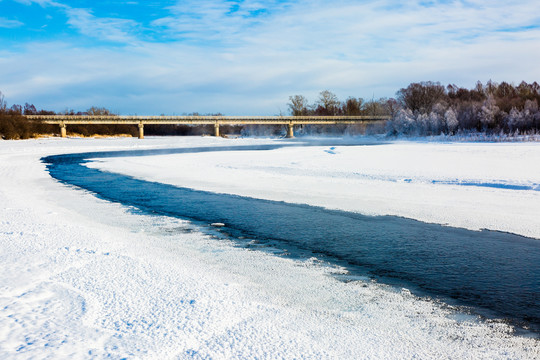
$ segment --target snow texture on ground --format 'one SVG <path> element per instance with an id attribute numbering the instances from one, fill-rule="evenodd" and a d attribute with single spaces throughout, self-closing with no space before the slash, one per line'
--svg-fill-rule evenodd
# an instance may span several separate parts
<path id="1" fill-rule="evenodd" d="M 51 179 L 39 159 L 48 154 L 105 150 L 243 144 L 269 141 L 198 138 L 165 138 L 140 141 L 133 139 L 50 139 L 23 141 L 0 141 L 0 337 L 0 358 L 76 358 L 175 358 L 186 359 L 315 358 L 392 359 L 400 358 L 531 359 L 540 357 L 539 340 L 513 335 L 509 326 L 496 322 L 484 322 L 461 315 L 448 307 L 377 283 L 361 280 L 343 283 L 328 275 L 343 272 L 340 268 L 326 266 L 316 259 L 298 261 L 240 248 L 201 231 L 188 221 L 160 216 L 151 216 L 95 198 L 92 194 L 58 183 Z"/>
<path id="2" fill-rule="evenodd" d="M 134 176 L 143 179 L 196 189 L 274 200 L 314 205 L 357 212 L 368 215 L 395 215 L 430 222 L 476 230 L 485 229 L 505 231 L 540 239 L 540 143 L 442 143 L 396 142 L 363 146 L 327 146 L 279 149 L 270 151 L 182 154 L 141 157 L 102 159 L 87 166 Z"/>

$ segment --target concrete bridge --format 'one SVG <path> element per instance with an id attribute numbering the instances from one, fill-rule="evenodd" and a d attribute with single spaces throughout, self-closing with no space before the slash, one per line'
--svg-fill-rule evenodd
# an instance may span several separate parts
<path id="1" fill-rule="evenodd" d="M 383 122 L 391 118 L 388 116 L 131 116 L 109 115 L 105 116 L 95 115 L 25 115 L 28 120 L 38 120 L 48 124 L 56 124 L 60 126 L 60 132 L 62 137 L 66 137 L 66 126 L 72 124 L 129 124 L 138 125 L 139 131 L 139 139 L 144 139 L 144 125 L 149 124 L 214 125 L 214 136 L 220 136 L 220 125 L 287 125 L 287 137 L 290 138 L 294 137 L 294 125 L 325 124 L 331 125 L 342 124 L 358 124 L 379 122 Z"/>

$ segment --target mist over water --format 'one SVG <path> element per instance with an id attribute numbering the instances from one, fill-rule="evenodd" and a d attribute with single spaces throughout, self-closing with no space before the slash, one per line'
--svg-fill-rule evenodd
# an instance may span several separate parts
<path id="1" fill-rule="evenodd" d="M 160 150 L 147 150 L 91 153 L 51 156 L 44 158 L 51 176 L 63 182 L 86 189 L 105 199 L 136 207 L 148 212 L 168 215 L 206 223 L 225 223 L 224 231 L 237 238 L 240 244 L 247 242 L 238 238 L 247 238 L 285 248 L 293 248 L 323 255 L 326 260 L 346 266 L 349 270 L 367 273 L 383 282 L 389 279 L 393 283 L 411 284 L 429 295 L 455 299 L 458 303 L 476 307 L 481 312 L 485 310 L 500 318 L 506 318 L 519 325 L 529 327 L 538 333 L 540 329 L 540 241 L 506 233 L 490 231 L 473 231 L 426 223 L 393 216 L 369 216 L 317 207 L 200 191 L 136 179 L 126 176 L 92 169 L 82 165 L 92 159 L 111 157 L 238 150 L 272 150 L 282 145 Z M 300 253 L 291 251 L 291 257 Z"/>

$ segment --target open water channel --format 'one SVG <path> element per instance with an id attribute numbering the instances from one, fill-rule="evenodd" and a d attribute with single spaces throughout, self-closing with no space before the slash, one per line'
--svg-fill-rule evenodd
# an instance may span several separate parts
<path id="1" fill-rule="evenodd" d="M 49 156 L 43 159 L 52 177 L 64 182 L 90 191 L 105 199 L 136 207 L 146 212 L 188 219 L 200 224 L 225 223 L 221 231 L 242 246 L 270 246 L 274 249 L 288 249 L 280 255 L 299 257 L 318 255 L 326 261 L 344 266 L 353 274 L 360 274 L 394 285 L 410 287 L 417 294 L 439 298 L 469 309 L 474 313 L 505 320 L 540 334 L 540 240 L 494 231 L 472 231 L 392 216 L 366 216 L 356 213 L 324 209 L 325 208 L 201 191 L 137 179 L 127 176 L 89 168 L 83 165 L 91 159 L 127 156 L 142 156 L 163 154 L 239 150 L 263 151 L 277 148 L 282 145 L 255 146 L 102 152 Z"/>

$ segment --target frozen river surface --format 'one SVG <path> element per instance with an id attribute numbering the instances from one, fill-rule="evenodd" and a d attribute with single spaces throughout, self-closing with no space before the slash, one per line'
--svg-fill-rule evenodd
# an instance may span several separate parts
<path id="1" fill-rule="evenodd" d="M 540 330 L 540 241 L 507 233 L 490 231 L 474 231 L 426 223 L 394 216 L 367 216 L 355 213 L 297 204 L 195 190 L 137 179 L 129 176 L 89 168 L 83 165 L 90 159 L 161 155 L 163 150 L 97 153 L 55 156 L 44 159 L 52 176 L 62 181 L 91 191 L 106 199 L 151 212 L 193 220 L 206 224 L 225 223 L 223 230 L 248 247 L 270 245 L 299 258 L 304 249 L 311 253 L 301 255 L 308 258 L 315 254 L 324 254 L 328 261 L 346 264 L 347 269 L 387 280 L 401 280 L 403 285 L 416 287 L 435 297 L 442 296 L 458 300 L 458 304 L 477 306 L 477 311 L 492 312 L 491 316 L 511 319 L 515 323 Z M 165 153 L 185 154 L 208 153 L 219 151 L 268 151 L 277 149 L 274 145 L 249 147 L 168 149 Z"/>
<path id="2" fill-rule="evenodd" d="M 427 173 L 391 174 L 377 170 L 335 168 L 351 161 L 340 157 L 361 147 L 332 146 L 251 151 L 206 152 L 170 149 L 231 145 L 282 145 L 281 141 L 240 139 L 162 138 L 140 142 L 132 139 L 0 142 L 0 219 L 1 357 L 224 358 L 538 358 L 539 340 L 515 335 L 504 320 L 486 321 L 440 302 L 413 294 L 441 294 L 485 309 L 492 319 L 507 317 L 535 324 L 534 316 L 518 312 L 534 295 L 534 276 L 537 239 L 494 232 L 466 230 L 481 227 L 496 229 L 513 227 L 518 234 L 534 236 L 538 224 L 523 215 L 535 207 L 538 191 L 466 186 L 451 195 L 458 200 L 464 190 L 476 205 L 478 215 L 463 223 L 458 204 L 446 201 L 448 211 L 426 224 L 414 220 L 432 214 L 420 197 L 394 197 L 410 209 L 409 220 L 394 216 L 405 210 L 386 200 L 402 188 L 436 194 L 431 187 L 455 186 L 429 183 L 449 178 L 424 163 Z M 533 170 L 524 167 L 518 176 L 501 153 L 519 164 L 524 151 L 533 161 L 539 150 L 518 145 L 486 149 L 474 144 L 466 152 L 471 163 L 479 150 L 502 161 L 507 170 L 492 174 L 469 174 L 468 180 L 534 186 L 538 181 Z M 101 198 L 51 179 L 40 159 L 45 155 L 118 150 L 145 150 L 164 149 L 162 155 L 104 158 L 78 166 L 81 156 L 63 156 L 50 173 L 98 192 Z M 528 298 L 509 311 L 497 307 L 498 299 L 484 296 L 512 283 Z M 485 226 L 489 206 L 478 199 L 505 200 L 506 221 L 497 221 L 497 227 Z M 489 279 L 490 258 L 506 275 Z M 390 144 L 368 149 L 380 155 L 401 145 Z M 442 188 L 442 194 L 430 198 L 433 207 L 440 206 L 449 188 Z M 450 271 L 453 257 L 470 264 L 458 263 L 465 275 Z M 426 152 L 425 144 L 404 144 L 409 151 Z M 209 222 L 224 222 L 225 228 L 208 227 Z M 320 155 L 334 157 L 333 166 L 321 159 Z M 371 197 L 360 189 L 371 183 Z M 514 266 L 527 273 L 518 276 L 510 269 Z M 475 270 L 489 277 L 485 280 L 475 278 Z M 432 151 L 449 145 L 431 144 Z M 234 187 L 242 177 L 245 187 Z M 390 241 L 382 241 L 381 230 Z M 438 288 L 437 277 L 445 284 Z M 480 250 L 487 245 L 494 251 Z M 386 281 L 400 286 L 385 286 Z M 386 212 L 380 205 L 387 202 Z"/>

